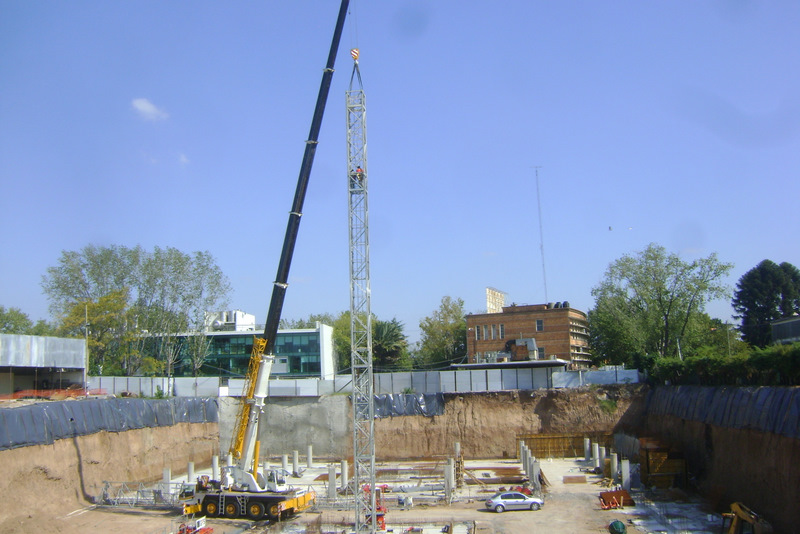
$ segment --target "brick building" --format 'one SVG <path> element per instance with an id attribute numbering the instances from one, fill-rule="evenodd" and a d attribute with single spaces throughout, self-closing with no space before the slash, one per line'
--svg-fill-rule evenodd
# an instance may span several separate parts
<path id="1" fill-rule="evenodd" d="M 570 307 L 568 302 L 547 304 L 503 306 L 500 313 L 473 314 L 467 315 L 467 340 L 468 362 L 473 363 L 559 359 L 569 362 L 572 368 L 586 367 L 590 363 L 588 350 L 589 340 L 587 313 Z"/>

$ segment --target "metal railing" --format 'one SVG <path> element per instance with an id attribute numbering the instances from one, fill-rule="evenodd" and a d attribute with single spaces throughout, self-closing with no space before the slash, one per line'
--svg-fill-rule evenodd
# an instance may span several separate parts
<path id="1" fill-rule="evenodd" d="M 185 483 L 171 483 L 160 482 L 154 485 L 149 485 L 139 482 L 120 482 L 104 481 L 102 492 L 95 500 L 96 504 L 103 506 L 132 508 L 137 507 L 166 508 L 173 508 L 179 506 L 180 501 L 179 497 Z"/>

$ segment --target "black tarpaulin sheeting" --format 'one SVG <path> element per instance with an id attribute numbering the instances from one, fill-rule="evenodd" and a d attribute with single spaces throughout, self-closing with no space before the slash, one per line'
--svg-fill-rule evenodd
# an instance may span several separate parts
<path id="1" fill-rule="evenodd" d="M 140 399 L 136 398 L 114 399 L 87 399 L 53 402 L 44 402 L 12 408 L 0 409 L 0 450 L 33 445 L 52 444 L 55 440 L 90 434 L 102 431 L 117 432 L 148 427 L 169 426 L 179 423 L 195 423 L 218 422 L 218 402 L 216 398 L 187 398 L 178 397 L 167 399 Z"/>
<path id="2" fill-rule="evenodd" d="M 800 388 L 778 387 L 722 387 L 676 386 L 655 389 L 650 395 L 648 403 L 648 416 L 668 415 L 723 427 L 741 429 L 751 429 L 800 439 Z"/>
<path id="3" fill-rule="evenodd" d="M 380 418 L 409 415 L 418 415 L 429 416 L 440 415 L 444 413 L 444 397 L 442 393 L 434 393 L 432 394 L 387 394 L 374 396 L 374 406 L 375 416 Z"/>

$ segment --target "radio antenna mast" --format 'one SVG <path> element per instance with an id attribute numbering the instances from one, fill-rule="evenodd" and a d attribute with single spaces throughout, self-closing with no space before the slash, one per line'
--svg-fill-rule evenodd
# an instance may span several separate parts
<path id="1" fill-rule="evenodd" d="M 537 196 L 538 216 L 540 240 L 540 249 L 542 265 L 542 271 L 544 286 L 545 303 L 549 301 L 548 297 L 544 250 L 542 214 L 540 193 L 539 188 L 539 172 L 540 166 L 535 166 L 536 188 Z"/>

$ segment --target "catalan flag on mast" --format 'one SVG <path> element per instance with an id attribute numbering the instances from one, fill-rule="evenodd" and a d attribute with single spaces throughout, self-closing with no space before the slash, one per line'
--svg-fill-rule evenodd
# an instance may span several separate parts
<path id="1" fill-rule="evenodd" d="M 350 53 L 354 61 L 358 61 L 359 57 L 359 50 L 358 48 L 354 48 L 350 50 Z"/>

